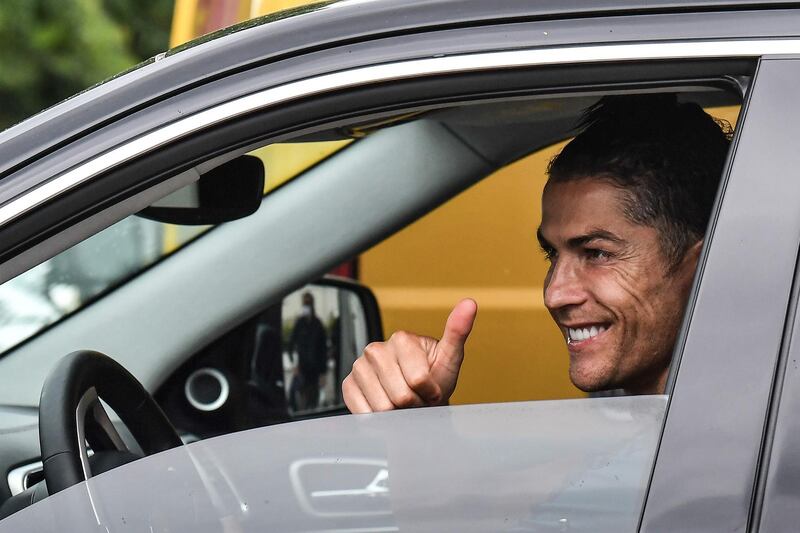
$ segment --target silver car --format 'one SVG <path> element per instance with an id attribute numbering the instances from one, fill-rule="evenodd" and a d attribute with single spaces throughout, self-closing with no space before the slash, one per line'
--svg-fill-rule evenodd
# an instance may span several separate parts
<path id="1" fill-rule="evenodd" d="M 800 349 L 792 344 L 800 286 L 796 278 L 800 245 L 800 157 L 794 128 L 800 121 L 800 10 L 790 2 L 539 2 L 459 0 L 343 0 L 258 19 L 167 52 L 0 133 L 0 328 L 36 317 L 27 331 L 0 329 L 0 468 L 8 482 L 0 484 L 0 531 L 785 531 L 797 528 L 800 505 L 800 429 L 792 414 L 800 404 Z M 675 352 L 666 394 L 451 406 L 355 416 L 345 414 L 338 385 L 366 344 L 383 338 L 380 300 L 351 267 L 348 278 L 327 273 L 465 192 L 476 191 L 494 175 L 570 137 L 581 111 L 604 95 L 673 92 L 706 108 L 735 108 L 735 134 Z M 299 367 L 298 315 L 308 294 L 315 304 L 318 367 L 311 388 Z M 305 154 L 304 165 L 286 164 L 298 148 Z M 488 225 L 504 212 L 476 214 Z M 553 357 L 530 345 L 530 358 Z"/>

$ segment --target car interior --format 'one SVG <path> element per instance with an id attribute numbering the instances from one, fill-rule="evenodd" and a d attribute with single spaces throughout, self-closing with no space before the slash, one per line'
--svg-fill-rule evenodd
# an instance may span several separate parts
<path id="1" fill-rule="evenodd" d="M 44 496 L 37 416 L 43 383 L 61 358 L 74 351 L 91 350 L 107 355 L 136 378 L 155 399 L 184 442 L 292 420 L 346 413 L 338 386 L 367 342 L 384 339 L 380 301 L 366 285 L 329 273 L 503 168 L 540 150 L 570 138 L 583 110 L 610 91 L 606 89 L 428 105 L 374 114 L 319 127 L 278 143 L 287 150 L 314 149 L 316 155 L 280 178 L 264 155 L 263 141 L 219 155 L 169 179 L 118 211 L 117 223 L 90 237 L 88 226 L 74 229 L 74 240 L 82 242 L 52 258 L 28 255 L 18 268 L 46 261 L 0 286 L 0 327 L 13 339 L 0 355 L 0 433 L 6 433 L 0 445 L 0 464 L 10 487 L 0 482 L 0 502 L 27 491 L 26 499 L 4 506 L 2 517 Z M 319 406 L 296 408 L 289 397 L 291 354 L 287 354 L 286 341 L 304 293 L 310 293 L 331 334 L 337 335 L 334 357 Z M 219 199 L 233 175 L 261 177 L 240 188 L 258 199 L 256 209 L 224 207 L 206 217 L 194 217 L 191 202 L 171 210 L 161 199 L 208 201 L 185 191 L 222 175 L 221 188 L 208 187 L 207 199 Z M 727 86 L 691 84 L 613 90 L 613 94 L 649 91 L 679 92 L 679 98 L 710 108 L 739 105 L 742 96 Z M 31 304 L 26 316 L 15 316 L 3 306 L 3 295 L 21 291 L 40 292 L 48 302 Z M 114 424 L 134 457 L 146 451 L 131 440 L 131 434 L 111 412 Z M 53 275 L 80 269 L 102 282 Z M 92 475 L 126 461 L 116 457 L 106 466 L 92 466 Z M 257 161 L 251 169 L 240 166 L 245 157 Z M 531 246 L 535 246 L 535 221 L 531 221 Z M 124 266 L 115 266 L 116 257 L 127 257 Z"/>

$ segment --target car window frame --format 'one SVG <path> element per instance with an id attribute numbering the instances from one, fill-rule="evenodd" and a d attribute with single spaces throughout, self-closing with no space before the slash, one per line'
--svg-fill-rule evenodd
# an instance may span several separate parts
<path id="1" fill-rule="evenodd" d="M 8 181 L 33 166 L 37 170 L 28 177 L 45 181 L 52 175 L 43 160 L 62 159 L 68 148 L 80 143 L 80 159 L 90 152 L 99 153 L 110 139 L 116 142 L 169 116 L 172 120 L 264 86 L 367 63 L 376 64 L 436 54 L 452 55 L 488 50 L 625 42 L 713 39 L 797 37 L 795 13 L 774 3 L 767 9 L 752 8 L 739 10 L 724 5 L 690 12 L 685 5 L 657 9 L 651 4 L 641 10 L 629 5 L 623 13 L 610 3 L 603 11 L 593 4 L 590 16 L 575 16 L 581 11 L 573 6 L 532 6 L 496 5 L 487 8 L 477 1 L 454 13 L 448 2 L 424 2 L 410 5 L 370 4 L 362 6 L 355 2 L 301 17 L 289 17 L 216 38 L 174 54 L 160 54 L 137 69 L 115 77 L 42 112 L 0 134 L 0 203 L 5 202 Z M 142 124 L 134 120 L 142 109 L 160 106 L 157 120 Z M 109 131 L 108 124 L 127 122 L 123 132 Z M 398 32 L 399 19 L 386 13 L 402 10 L 402 31 Z M 91 143 L 81 143 L 84 138 L 93 138 Z M 498 18 L 501 9 L 506 14 Z"/>
<path id="2" fill-rule="evenodd" d="M 53 177 L 43 185 L 37 184 L 0 206 L 0 264 L 80 220 L 119 203 L 120 195 L 130 196 L 173 175 L 183 173 L 202 161 L 247 144 L 280 131 L 285 136 L 291 126 L 265 125 L 265 114 L 286 109 L 279 105 L 274 109 L 263 101 L 264 93 L 290 104 L 303 96 L 293 93 L 297 87 L 289 84 L 246 96 L 187 117 L 180 123 L 170 122 L 142 137 L 136 137 L 121 144 L 113 152 L 106 152 Z M 585 67 L 585 77 L 591 80 L 598 76 L 593 67 L 610 61 L 617 44 L 595 47 L 572 47 L 521 51 L 522 58 L 513 52 L 496 52 L 458 56 L 456 67 L 449 67 L 447 62 L 441 63 L 442 72 L 431 61 L 454 59 L 447 57 L 362 67 L 363 85 L 354 84 L 350 77 L 355 72 L 350 70 L 320 77 L 334 82 L 333 86 L 320 85 L 314 78 L 297 81 L 310 92 L 305 96 L 332 93 L 332 98 L 342 94 L 347 101 L 351 95 L 338 92 L 345 88 L 360 91 L 366 96 L 350 114 L 366 114 L 374 103 L 367 95 L 380 94 L 380 89 L 397 90 L 407 84 L 428 83 L 428 91 L 445 101 L 454 98 L 453 90 L 437 88 L 439 76 L 464 76 L 466 88 L 482 79 L 486 89 L 460 89 L 459 99 L 467 100 L 469 94 L 491 94 L 493 85 L 485 83 L 493 76 L 511 78 L 518 74 L 530 77 L 529 68 L 538 75 L 550 70 L 550 79 L 564 78 L 558 67 L 563 59 L 558 53 L 568 50 L 568 59 L 582 58 L 578 66 L 571 65 L 571 70 L 579 72 Z M 672 50 L 667 43 L 636 45 L 617 45 L 624 55 L 614 70 L 635 69 L 646 80 L 665 76 L 658 67 L 666 66 L 669 71 L 682 60 L 693 64 L 691 80 L 697 84 L 697 70 L 705 65 L 723 65 L 737 73 L 747 73 L 752 56 L 739 57 L 744 41 L 709 42 L 709 54 L 720 55 L 732 54 L 729 61 L 693 59 L 692 50 L 700 43 L 673 43 L 680 47 Z M 0 283 L 21 271 L 5 268 L 0 275 Z M 639 54 L 640 49 L 657 58 L 668 57 L 669 61 L 657 59 L 651 62 Z M 543 83 L 529 80 L 534 85 L 523 92 L 532 93 Z M 537 63 L 542 57 L 541 52 L 553 53 L 542 65 Z M 324 121 L 331 121 L 345 113 L 331 115 L 328 110 Z M 471 62 L 478 56 L 486 63 L 480 68 Z M 598 55 L 595 59 L 582 55 L 593 49 Z M 800 45 L 799 40 L 785 41 L 790 48 Z M 411 70 L 396 72 L 400 65 L 410 66 Z M 523 60 L 525 54 L 533 54 L 531 63 Z M 551 80 L 544 92 L 554 92 Z M 501 65 L 491 64 L 492 58 L 499 58 Z M 602 82 L 580 84 L 601 87 Z M 206 124 L 206 129 L 200 129 L 196 120 Z M 339 111 L 342 104 L 336 103 L 331 109 Z M 412 69 L 420 65 L 424 70 L 418 73 Z M 283 117 L 291 125 L 295 117 Z M 225 151 L 219 148 L 224 142 L 228 139 Z M 35 207 L 37 216 L 27 216 Z M 734 47 L 726 51 L 726 42 Z M 105 221 L 106 226 L 117 220 Z"/>

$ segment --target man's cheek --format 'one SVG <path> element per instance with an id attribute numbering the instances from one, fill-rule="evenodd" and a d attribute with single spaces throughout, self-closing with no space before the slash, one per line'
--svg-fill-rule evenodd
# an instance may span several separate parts
<path id="1" fill-rule="evenodd" d="M 655 297 L 657 292 L 648 282 L 652 274 L 637 265 L 619 264 L 621 265 L 610 265 L 604 272 L 603 280 L 598 280 L 598 286 L 603 287 L 604 297 L 607 301 L 608 305 L 618 313 L 623 315 L 633 312 L 638 316 L 643 315 L 653 316 L 658 306 L 659 299 Z"/>
<path id="2" fill-rule="evenodd" d="M 602 267 L 604 268 L 594 268 L 587 272 L 587 285 L 591 288 L 595 301 L 602 307 L 613 311 L 616 316 L 625 303 L 631 301 L 631 295 L 630 286 L 625 278 L 624 272 L 620 271 L 619 269 Z"/>

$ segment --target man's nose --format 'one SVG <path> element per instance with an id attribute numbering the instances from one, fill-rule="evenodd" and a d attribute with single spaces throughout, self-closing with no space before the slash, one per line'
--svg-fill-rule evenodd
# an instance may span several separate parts
<path id="1" fill-rule="evenodd" d="M 545 282 L 544 293 L 544 302 L 547 308 L 551 310 L 562 308 L 566 306 L 580 305 L 586 301 L 587 295 L 578 266 L 569 261 L 559 259 L 553 266 Z"/>

